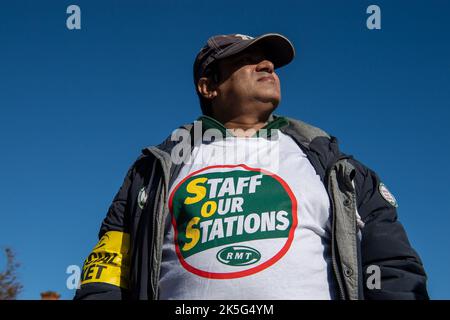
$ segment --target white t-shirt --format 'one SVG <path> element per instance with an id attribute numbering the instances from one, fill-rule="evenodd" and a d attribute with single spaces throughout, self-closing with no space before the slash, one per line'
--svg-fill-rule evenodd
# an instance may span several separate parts
<path id="1" fill-rule="evenodd" d="M 278 131 L 274 139 L 229 137 L 221 141 L 200 144 L 194 148 L 191 163 L 185 164 L 170 187 L 169 196 L 170 215 L 166 220 L 159 288 L 159 299 L 333 299 L 335 295 L 331 266 L 329 198 L 322 182 L 304 153 L 289 136 Z"/>

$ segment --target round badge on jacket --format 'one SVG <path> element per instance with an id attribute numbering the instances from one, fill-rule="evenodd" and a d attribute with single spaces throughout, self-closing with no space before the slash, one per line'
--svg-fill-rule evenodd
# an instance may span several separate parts
<path id="1" fill-rule="evenodd" d="M 141 210 L 143 210 L 147 200 L 148 195 L 145 190 L 145 187 L 142 187 L 139 192 L 138 197 L 138 205 Z"/>
<path id="2" fill-rule="evenodd" d="M 390 204 L 396 208 L 398 207 L 398 204 L 396 199 L 388 189 L 385 184 L 380 182 L 379 187 L 379 191 L 382 197 Z"/>

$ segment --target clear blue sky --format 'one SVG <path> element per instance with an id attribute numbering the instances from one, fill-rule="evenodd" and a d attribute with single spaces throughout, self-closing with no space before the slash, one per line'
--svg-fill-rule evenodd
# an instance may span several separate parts
<path id="1" fill-rule="evenodd" d="M 283 1 L 171 1 L 167 0 L 127 1 L 48 1 L 2 1 L 0 10 L 0 247 L 12 246 L 22 264 L 19 276 L 25 288 L 19 298 L 38 299 L 41 291 L 52 290 L 59 291 L 66 300 L 72 298 L 74 292 L 66 288 L 66 266 L 74 264 L 80 265 L 95 244 L 99 226 L 128 168 L 144 146 L 158 143 L 179 125 L 195 119 L 200 112 L 192 81 L 192 62 L 197 52 L 209 36 L 222 33 L 239 33 L 257 35 L 268 32 L 279 32 L 291 39 L 297 50 L 297 57 L 290 65 L 279 70 L 282 86 L 283 99 L 277 113 L 301 119 L 320 127 L 339 138 L 342 149 L 378 172 L 399 201 L 399 217 L 406 229 L 413 245 L 421 255 L 429 276 L 429 292 L 433 299 L 450 299 L 450 232 L 449 187 L 450 53 L 450 1 Z M 78 4 L 82 10 L 81 30 L 71 31 L 66 28 L 66 7 L 71 4 Z M 382 30 L 367 30 L 366 25 L 366 8 L 371 4 L 380 5 L 382 18 Z"/>

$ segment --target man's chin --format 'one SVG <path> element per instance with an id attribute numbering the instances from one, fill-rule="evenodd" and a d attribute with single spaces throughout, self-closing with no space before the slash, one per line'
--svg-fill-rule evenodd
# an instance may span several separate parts
<path id="1" fill-rule="evenodd" d="M 273 110 L 277 108 L 280 102 L 280 99 L 277 97 L 270 96 L 272 97 L 262 97 L 257 100 L 262 103 L 261 104 L 261 105 L 268 109 L 273 109 Z"/>
<path id="2" fill-rule="evenodd" d="M 262 118 L 265 118 L 269 116 L 277 109 L 279 100 L 275 101 L 264 101 L 264 103 L 259 103 L 256 111 Z"/>

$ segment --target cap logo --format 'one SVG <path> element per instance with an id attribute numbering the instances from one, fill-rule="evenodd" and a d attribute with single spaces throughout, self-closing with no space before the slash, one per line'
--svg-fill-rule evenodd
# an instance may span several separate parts
<path id="1" fill-rule="evenodd" d="M 254 39 L 253 37 L 246 35 L 239 34 L 235 34 L 234 36 L 239 37 L 243 40 L 250 40 Z"/>

